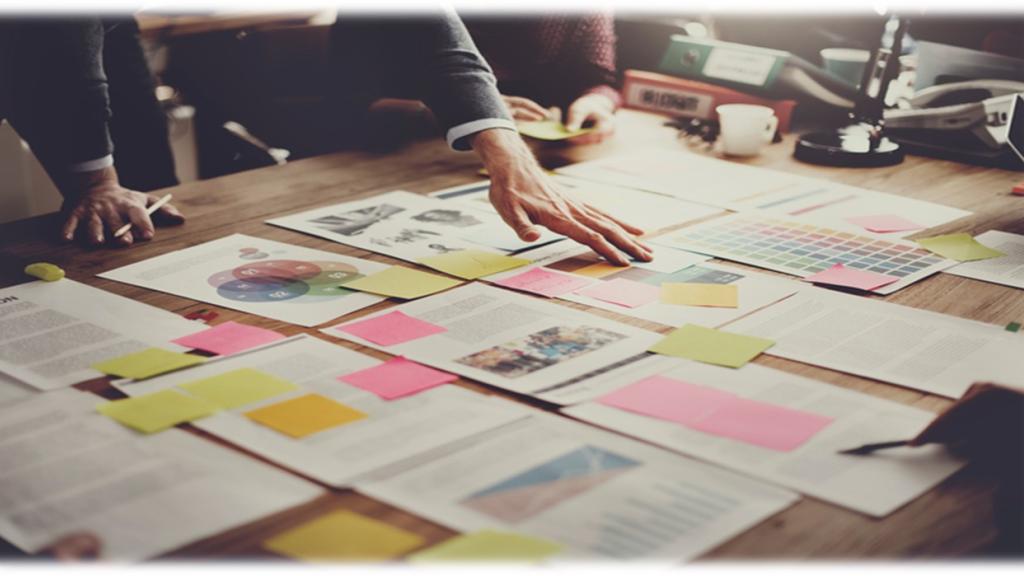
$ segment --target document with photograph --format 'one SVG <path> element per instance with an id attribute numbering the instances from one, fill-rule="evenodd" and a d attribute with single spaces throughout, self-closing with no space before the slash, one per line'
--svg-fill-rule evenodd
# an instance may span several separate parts
<path id="1" fill-rule="evenodd" d="M 590 401 L 562 410 L 567 415 L 707 461 L 733 469 L 872 516 L 882 517 L 905 505 L 963 467 L 967 460 L 953 456 L 945 447 L 932 445 L 916 448 L 898 448 L 871 456 L 842 455 L 838 451 L 870 443 L 915 437 L 936 414 L 751 363 L 737 370 L 659 355 L 633 366 L 627 371 L 610 372 L 564 390 L 562 402 L 571 404 L 584 397 Z"/>
<path id="2" fill-rule="evenodd" d="M 633 188 L 608 184 L 556 174 L 551 177 L 570 197 L 650 233 L 723 213 L 720 209 Z M 490 181 L 481 182 L 450 188 L 432 193 L 432 197 L 464 203 L 479 210 L 495 211 L 488 198 Z"/>
<path id="3" fill-rule="evenodd" d="M 523 242 L 495 213 L 464 205 L 455 205 L 436 198 L 404 191 L 394 191 L 363 199 L 347 202 L 271 219 L 267 223 L 334 241 L 342 244 L 412 262 L 427 257 L 465 249 L 488 249 L 515 252 L 563 238 L 546 230 L 537 241 L 531 243 Z"/>
<path id="4" fill-rule="evenodd" d="M 693 558 L 785 509 L 799 499 L 793 492 L 754 480 L 564 418 L 532 410 L 533 415 L 464 440 L 357 482 L 356 490 L 455 530 L 470 532 L 487 529 L 518 533 L 547 540 L 563 548 L 556 559 L 583 560 L 640 560 L 675 561 Z"/>
<path id="5" fill-rule="evenodd" d="M 602 318 L 596 315 L 507 290 L 474 283 L 322 330 L 325 334 L 350 340 L 517 393 L 531 394 L 604 369 L 609 366 L 633 361 L 644 356 L 651 345 L 662 338 L 660 334 Z"/>
<path id="6" fill-rule="evenodd" d="M 303 326 L 315 326 L 381 301 L 383 297 L 344 288 L 341 284 L 387 269 L 386 264 L 240 234 L 232 235 L 98 274 L 102 277 L 236 310 Z"/>
<path id="7" fill-rule="evenodd" d="M 379 360 L 311 336 L 301 335 L 251 351 L 209 361 L 204 365 L 139 382 L 121 384 L 119 389 L 134 397 L 169 389 L 187 394 L 198 393 L 221 400 L 228 399 L 227 406 L 211 416 L 192 422 L 198 428 L 313 479 L 335 487 L 347 486 L 353 477 L 524 416 L 518 405 L 452 385 L 442 386 L 390 401 L 338 379 L 381 364 Z M 311 420 L 328 409 L 342 407 L 354 417 L 295 438 L 287 433 L 292 430 L 266 426 L 266 420 L 252 418 L 277 407 L 298 406 L 294 415 L 298 420 Z M 285 384 L 268 393 L 251 395 L 242 388 L 234 389 L 230 377 L 244 372 L 251 390 L 254 378 L 264 374 Z M 321 404 L 289 404 L 312 395 L 319 396 Z"/>
<path id="8" fill-rule="evenodd" d="M 1005 331 L 1002 327 L 925 310 L 819 289 L 803 291 L 786 300 L 728 325 L 727 330 L 770 339 L 777 343 L 765 352 L 772 355 L 912 388 L 952 398 L 959 398 L 973 383 L 989 381 L 1006 385 L 1024 387 L 1024 362 L 1019 335 Z"/>
<path id="9" fill-rule="evenodd" d="M 150 558 L 305 503 L 325 493 L 318 486 L 249 457 L 185 431 L 174 429 L 143 436 L 96 412 L 103 398 L 75 390 L 63 390 L 35 396 L 0 406 L 0 419 L 6 432 L 0 436 L 0 453 L 4 454 L 0 477 L 0 537 L 31 554 L 74 532 L 92 532 L 102 543 L 101 560 L 125 562 Z"/>
<path id="10" fill-rule="evenodd" d="M 186 349 L 169 342 L 201 329 L 201 325 L 173 313 L 68 279 L 55 282 L 37 281 L 0 289 L 0 373 L 41 390 L 52 390 L 100 377 L 101 373 L 91 368 L 94 363 L 153 347 L 182 351 Z M 17 386 L 3 384 L 0 377 L 0 387 L 7 389 L 7 393 L 0 391 L 0 400 L 6 395 L 19 395 Z"/>

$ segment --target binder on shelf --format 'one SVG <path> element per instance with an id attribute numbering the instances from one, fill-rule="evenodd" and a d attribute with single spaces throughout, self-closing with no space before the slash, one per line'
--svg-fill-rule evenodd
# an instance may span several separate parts
<path id="1" fill-rule="evenodd" d="M 761 105 L 773 108 L 778 119 L 780 133 L 788 132 L 793 111 L 797 103 L 793 100 L 772 100 L 716 85 L 647 71 L 627 70 L 624 74 L 624 82 L 622 90 L 625 107 L 679 117 L 710 119 L 717 119 L 716 107 L 725 104 L 739 103 Z"/>

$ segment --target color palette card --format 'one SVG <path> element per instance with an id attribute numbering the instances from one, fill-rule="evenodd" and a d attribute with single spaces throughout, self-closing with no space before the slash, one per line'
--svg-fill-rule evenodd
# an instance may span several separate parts
<path id="1" fill-rule="evenodd" d="M 288 530 L 265 541 L 262 546 L 268 550 L 287 557 L 309 561 L 377 561 L 395 558 L 423 545 L 425 540 L 418 535 L 366 516 L 346 510 L 337 510 Z"/>
<path id="2" fill-rule="evenodd" d="M 897 278 L 895 282 L 873 289 L 875 293 L 888 294 L 954 264 L 909 241 L 883 239 L 823 227 L 797 220 L 783 220 L 756 214 L 741 213 L 707 221 L 652 240 L 657 243 L 794 275 L 803 278 L 822 272 L 838 264 L 850 269 L 881 274 Z"/>

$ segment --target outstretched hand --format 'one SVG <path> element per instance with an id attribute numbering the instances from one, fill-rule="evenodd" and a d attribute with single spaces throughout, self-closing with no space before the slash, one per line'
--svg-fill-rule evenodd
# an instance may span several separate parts
<path id="1" fill-rule="evenodd" d="M 637 238 L 643 231 L 566 195 L 550 177 L 546 175 L 519 136 L 514 131 L 499 129 L 484 130 L 473 136 L 473 147 L 482 158 L 491 177 L 490 200 L 505 222 L 526 242 L 537 240 L 541 236 L 537 226 L 542 226 L 586 245 L 612 263 L 623 266 L 628 265 L 630 257 L 642 261 L 651 261 L 652 251 Z"/>

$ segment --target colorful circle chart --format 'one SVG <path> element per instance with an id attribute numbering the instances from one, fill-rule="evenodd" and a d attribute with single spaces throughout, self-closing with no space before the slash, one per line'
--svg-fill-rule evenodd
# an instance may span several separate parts
<path id="1" fill-rule="evenodd" d="M 362 277 L 355 267 L 344 263 L 323 261 L 269 260 L 242 265 L 230 270 L 219 272 L 211 276 L 207 281 L 216 288 L 220 296 L 230 300 L 248 302 L 278 302 L 285 301 L 308 302 L 321 302 L 325 300 L 344 296 L 353 292 L 340 285 Z"/>

